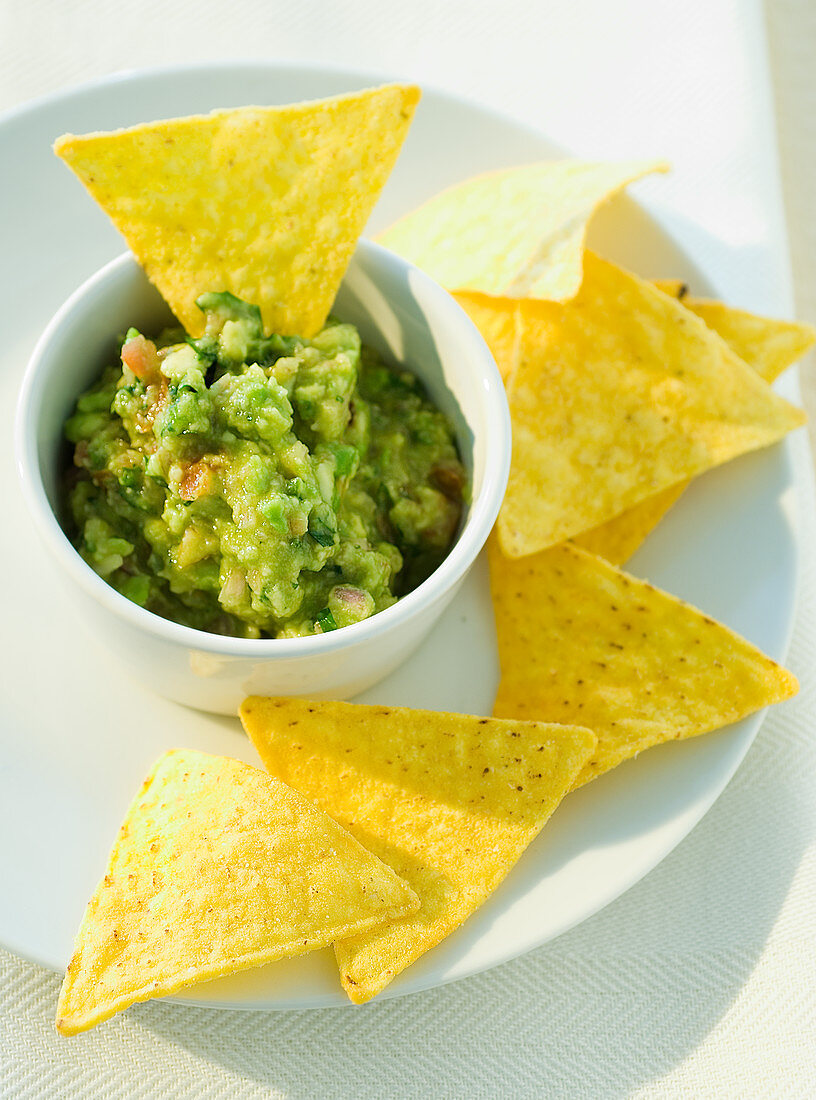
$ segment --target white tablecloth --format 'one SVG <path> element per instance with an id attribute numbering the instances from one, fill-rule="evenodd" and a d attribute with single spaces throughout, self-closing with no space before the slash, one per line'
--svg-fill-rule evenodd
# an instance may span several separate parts
<path id="1" fill-rule="evenodd" d="M 366 1008 L 266 1014 L 207 1010 L 155 1003 L 139 1006 L 86 1036 L 64 1041 L 52 1029 L 59 978 L 0 952 L 0 1096 L 5 1097 L 399 1097 L 816 1097 L 816 756 L 811 719 L 816 681 L 816 553 L 805 561 L 800 608 L 789 663 L 803 683 L 800 697 L 768 718 L 739 773 L 716 805 L 684 843 L 639 885 L 600 914 L 552 944 L 488 973 L 448 987 Z M 118 68 L 240 56 L 306 59 L 402 74 L 480 99 L 538 126 L 577 152 L 595 156 L 695 152 L 714 164 L 728 127 L 752 124 L 739 116 L 728 74 L 736 72 L 752 4 L 736 0 L 569 2 L 457 0 L 339 0 L 288 5 L 277 0 L 74 0 L 1 0 L 0 5 L 0 108 Z M 816 91 L 811 74 L 816 36 L 816 9 L 810 0 L 771 0 L 766 14 L 799 316 L 816 321 Z M 809 456 L 803 445 L 798 451 L 806 543 L 816 548 Z M 727 213 L 728 191 L 724 186 L 719 217 Z"/>

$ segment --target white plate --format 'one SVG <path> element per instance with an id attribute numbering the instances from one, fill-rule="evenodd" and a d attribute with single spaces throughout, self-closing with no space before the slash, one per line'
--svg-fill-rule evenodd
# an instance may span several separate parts
<path id="1" fill-rule="evenodd" d="M 11 420 L 21 373 L 34 341 L 58 305 L 85 277 L 121 250 L 121 239 L 49 147 L 60 132 L 104 129 L 222 106 L 293 101 L 332 94 L 379 82 L 375 77 L 297 67 L 230 64 L 116 77 L 36 103 L 0 120 L 0 233 L 5 259 L 0 281 L 1 493 L 4 515 L 0 554 L 3 595 L 2 668 L 4 688 L 0 702 L 0 942 L 15 953 L 55 969 L 64 968 L 83 909 L 99 877 L 122 814 L 156 755 L 178 745 L 259 761 L 236 721 L 203 715 L 156 698 L 75 622 L 60 579 L 35 538 L 11 466 Z M 462 928 L 395 982 L 383 997 L 419 990 L 477 972 L 540 945 L 591 915 L 639 880 L 679 843 L 720 794 L 752 742 L 762 719 L 760 714 L 717 734 L 653 750 L 569 797 L 493 898 Z M 785 654 L 794 610 L 797 564 L 795 493 L 787 444 L 737 461 L 696 481 L 631 563 L 631 570 L 706 609 L 780 660 Z M 405 149 L 371 224 L 376 229 L 451 182 L 481 170 L 557 155 L 560 151 L 543 137 L 490 112 L 441 94 L 426 91 Z M 489 714 L 498 676 L 494 631 L 483 560 L 431 639 L 405 667 L 362 698 L 372 701 Z M 346 1004 L 329 951 L 198 986 L 185 1000 L 232 1007 L 288 1008 Z M 655 218 L 626 198 L 606 207 L 592 233 L 598 247 L 645 274 L 691 277 L 698 292 L 709 286 Z M 640 194 L 659 195 L 660 181 L 641 185 Z"/>

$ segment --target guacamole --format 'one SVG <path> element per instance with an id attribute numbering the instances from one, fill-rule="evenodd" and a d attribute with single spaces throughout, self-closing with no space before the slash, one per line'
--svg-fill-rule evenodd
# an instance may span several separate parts
<path id="1" fill-rule="evenodd" d="M 449 420 L 430 402 L 413 374 L 390 366 L 362 342 L 354 326 L 331 319 L 313 339 L 264 335 L 259 310 L 227 293 L 210 293 L 197 300 L 207 319 L 204 336 L 191 340 L 179 328 L 151 339 L 131 328 L 122 342 L 120 365 L 106 369 L 98 383 L 81 396 L 64 429 L 74 448 L 74 465 L 66 477 L 67 501 L 77 548 L 89 565 L 124 596 L 157 614 L 197 629 L 246 638 L 310 636 L 358 622 L 385 608 L 422 582 L 442 561 L 456 536 L 467 484 Z"/>

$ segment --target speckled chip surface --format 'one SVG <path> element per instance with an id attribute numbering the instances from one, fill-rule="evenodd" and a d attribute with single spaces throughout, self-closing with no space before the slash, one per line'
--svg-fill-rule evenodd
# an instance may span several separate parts
<path id="1" fill-rule="evenodd" d="M 135 1002 L 162 996 L 213 978 L 307 952 L 417 909 L 419 901 L 407 884 L 318 808 L 281 782 L 237 760 L 184 750 L 168 752 L 158 760 L 126 815 L 103 878 L 87 908 L 61 992 L 57 1013 L 57 1028 L 64 1036 L 84 1031 Z"/>
<path id="2" fill-rule="evenodd" d="M 573 783 L 576 788 L 652 746 L 709 732 L 797 693 L 797 678 L 741 637 L 687 603 L 627 574 L 594 555 L 568 544 L 522 559 L 505 559 L 493 536 L 488 550 L 502 675 L 493 713 L 499 717 L 585 724 L 598 735 L 598 747 Z"/>
<path id="3" fill-rule="evenodd" d="M 260 308 L 266 331 L 310 337 L 320 329 L 329 311 L 357 241 L 392 169 L 409 128 L 420 93 L 414 85 L 388 85 L 322 100 L 279 106 L 249 106 L 181 118 L 152 122 L 119 131 L 61 136 L 54 151 L 69 165 L 126 239 L 134 254 L 189 334 L 200 337 L 205 318 L 194 302 L 205 291 L 228 291 Z"/>
<path id="4" fill-rule="evenodd" d="M 768 446 L 805 421 L 804 413 L 780 397 L 697 316 L 644 280 L 588 252 L 584 256 L 584 280 L 577 298 L 565 304 L 527 300 L 520 304 L 519 362 L 507 386 L 513 433 L 513 456 L 507 490 L 497 524 L 503 552 L 513 558 L 535 553 L 607 521 L 645 499 L 742 454 Z"/>
<path id="5" fill-rule="evenodd" d="M 596 745 L 595 735 L 585 729 L 392 707 L 251 697 L 241 706 L 241 719 L 268 770 L 311 798 L 409 883 L 421 900 L 420 910 L 390 925 L 335 943 L 342 984 L 353 1002 L 363 1003 L 382 990 L 393 978 L 458 927 L 493 892 L 549 818 Z"/>

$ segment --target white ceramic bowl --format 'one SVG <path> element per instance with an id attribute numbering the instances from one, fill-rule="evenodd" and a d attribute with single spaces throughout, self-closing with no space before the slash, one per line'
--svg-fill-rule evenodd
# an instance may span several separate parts
<path id="1" fill-rule="evenodd" d="M 364 341 L 414 372 L 455 425 L 461 454 L 472 480 L 472 497 L 457 540 L 443 563 L 423 584 L 388 609 L 360 623 L 316 637 L 252 640 L 223 637 L 172 623 L 132 603 L 101 579 L 80 557 L 60 525 L 61 474 L 69 455 L 62 428 L 78 396 L 117 355 L 115 337 L 132 325 L 150 333 L 171 320 L 166 306 L 130 253 L 111 262 L 80 287 L 57 312 L 35 348 L 24 379 L 17 412 L 16 439 L 18 466 L 26 499 L 40 533 L 70 581 L 82 622 L 106 650 L 116 652 L 138 678 L 162 695 L 200 709 L 233 715 L 242 699 L 250 693 L 350 697 L 382 679 L 410 655 L 434 625 L 481 550 L 499 511 L 510 464 L 510 423 L 504 388 L 491 355 L 476 328 L 450 295 L 420 271 L 378 245 L 362 240 L 358 245 L 333 309 L 339 317 L 358 326 Z"/>

